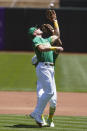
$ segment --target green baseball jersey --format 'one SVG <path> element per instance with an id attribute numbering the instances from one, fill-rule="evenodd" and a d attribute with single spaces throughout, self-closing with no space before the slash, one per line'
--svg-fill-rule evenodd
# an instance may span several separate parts
<path id="1" fill-rule="evenodd" d="M 44 44 L 49 44 L 47 45 L 51 46 L 52 41 L 51 37 L 47 38 L 44 39 L 44 38 L 36 36 L 33 40 L 33 47 L 35 52 L 37 56 L 38 62 L 49 62 L 54 63 L 53 52 L 54 51 L 48 51 L 42 52 L 38 50 L 37 46 L 41 44 L 46 45 Z"/>

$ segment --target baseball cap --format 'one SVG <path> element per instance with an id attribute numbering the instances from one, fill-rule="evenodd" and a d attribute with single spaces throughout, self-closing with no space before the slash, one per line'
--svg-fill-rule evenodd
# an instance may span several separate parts
<path id="1" fill-rule="evenodd" d="M 37 30 L 37 27 L 31 27 L 30 29 L 29 27 L 28 34 L 33 35 L 34 31 Z"/>

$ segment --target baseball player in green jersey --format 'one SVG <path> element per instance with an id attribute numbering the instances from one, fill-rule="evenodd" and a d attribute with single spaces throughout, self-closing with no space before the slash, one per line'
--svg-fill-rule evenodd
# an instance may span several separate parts
<path id="1" fill-rule="evenodd" d="M 56 108 L 56 104 L 54 107 L 53 103 L 55 102 L 52 102 L 56 99 L 54 98 L 58 96 L 56 96 L 56 90 L 55 93 L 53 96 L 53 98 L 52 96 L 49 102 L 50 103 L 49 114 L 47 121 L 47 124 L 44 118 L 44 115 L 42 115 L 42 118 L 45 126 L 46 125 L 52 127 L 54 127 L 53 116 L 55 112 Z M 41 28 L 43 32 L 43 37 L 46 37 L 44 38 L 49 37 L 52 35 L 53 35 L 54 31 L 53 27 L 51 25 L 47 24 L 43 24 L 41 27 Z M 44 91 L 41 84 L 39 84 L 41 83 L 37 81 L 37 97 L 39 100 L 41 96 L 44 92 Z M 32 58 L 32 65 L 34 65 L 36 67 L 38 63 L 37 57 L 35 54 Z M 53 51 L 53 55 L 54 65 L 55 65 L 56 60 L 59 54 L 59 52 L 57 52 Z M 62 44 L 61 40 L 60 43 L 56 43 L 61 46 Z"/>
<path id="2" fill-rule="evenodd" d="M 43 32 L 38 28 L 34 27 L 29 28 L 29 32 L 28 33 L 32 36 L 32 40 L 33 44 L 32 45 L 36 55 L 37 56 L 38 64 L 36 67 L 36 72 L 38 80 L 38 83 L 40 83 L 42 87 L 44 92 L 41 96 L 39 100 L 38 98 L 37 104 L 35 109 L 30 115 L 31 117 L 35 119 L 35 120 L 39 126 L 44 126 L 44 123 L 41 116 L 42 116 L 44 110 L 47 104 L 51 99 L 52 98 L 53 98 L 52 103 L 52 110 L 50 111 L 51 113 L 53 109 L 54 111 L 56 107 L 56 90 L 54 75 L 54 59 L 53 52 L 56 51 L 63 51 L 63 48 L 60 46 L 52 46 L 52 44 L 56 41 L 58 41 L 59 35 L 58 37 L 57 32 L 58 24 L 57 26 L 57 21 L 53 16 L 52 20 L 54 24 L 54 32 L 56 32 L 55 34 L 48 38 L 43 38 L 42 36 Z M 52 119 L 52 114 L 54 113 L 50 114 L 49 119 Z M 55 97 L 53 97 L 54 95 Z"/>

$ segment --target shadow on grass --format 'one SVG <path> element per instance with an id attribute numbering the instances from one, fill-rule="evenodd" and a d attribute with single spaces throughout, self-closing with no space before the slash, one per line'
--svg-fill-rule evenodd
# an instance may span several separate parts
<path id="1" fill-rule="evenodd" d="M 6 126 L 4 127 L 15 128 L 42 128 L 37 125 L 27 125 L 23 124 L 19 124 L 17 125 L 10 126 Z"/>

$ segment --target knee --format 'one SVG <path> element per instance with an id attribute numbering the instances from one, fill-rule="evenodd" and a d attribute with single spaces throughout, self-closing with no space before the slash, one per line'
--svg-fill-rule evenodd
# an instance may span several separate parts
<path id="1" fill-rule="evenodd" d="M 43 89 L 41 89 L 37 91 L 37 97 L 40 98 L 42 97 L 40 96 L 42 96 L 44 92 Z"/>

